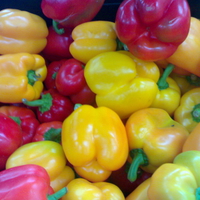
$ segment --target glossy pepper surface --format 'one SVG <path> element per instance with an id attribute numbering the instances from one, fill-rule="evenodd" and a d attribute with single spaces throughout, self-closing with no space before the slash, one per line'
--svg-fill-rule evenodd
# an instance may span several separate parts
<path id="1" fill-rule="evenodd" d="M 173 64 L 189 72 L 198 76 L 200 76 L 200 69 L 199 71 L 200 65 L 200 59 L 199 55 L 200 47 L 200 37 L 199 39 L 200 31 L 200 23 L 199 19 L 192 17 L 191 16 L 191 20 L 189 32 L 186 39 L 180 44 L 178 48 L 171 56 L 166 59 L 168 62 Z"/>
<path id="2" fill-rule="evenodd" d="M 115 185 L 107 182 L 104 182 L 92 183 L 82 178 L 77 178 L 73 180 L 67 185 L 67 187 L 68 191 L 66 195 L 63 196 L 61 200 L 72 200 L 70 199 L 77 200 L 85 200 L 83 199 L 92 200 L 123 200 L 125 199 L 123 194 L 121 190 Z"/>
<path id="3" fill-rule="evenodd" d="M 179 154 L 174 159 L 173 163 L 166 163 L 159 167 L 154 173 L 151 178 L 150 185 L 148 191 L 148 196 L 149 200 L 161 199 L 164 200 L 180 199 L 185 200 L 195 200 L 199 199 L 200 181 L 199 166 L 200 168 L 200 151 L 188 151 Z"/>
<path id="4" fill-rule="evenodd" d="M 94 57 L 88 61 L 85 67 L 84 73 L 87 83 L 90 88 L 96 95 L 96 102 L 98 106 L 105 106 L 113 110 L 123 119 L 127 118 L 134 112 L 140 109 L 149 107 L 152 103 L 156 95 L 158 88 L 156 82 L 158 81 L 160 73 L 158 67 L 151 62 L 144 62 L 139 59 L 134 60 L 129 56 L 124 53 L 119 52 L 115 51 L 116 52 L 105 52 L 98 55 Z"/>
<path id="5" fill-rule="evenodd" d="M 89 105 L 82 105 L 73 111 L 71 115 L 64 120 L 62 130 L 62 145 L 66 156 L 68 161 L 76 168 L 83 168 L 79 171 L 84 171 L 84 166 L 86 169 L 88 165 L 92 165 L 91 169 L 87 176 L 86 170 L 81 176 L 95 182 L 102 180 L 103 181 L 108 178 L 101 175 L 102 171 L 106 171 L 109 177 L 110 172 L 118 169 L 123 166 L 128 156 L 128 143 L 125 128 L 121 120 L 117 114 L 109 108 L 105 107 L 101 107 L 95 108 Z M 102 169 L 95 174 L 94 167 Z"/>
<path id="6" fill-rule="evenodd" d="M 10 117 L 16 121 L 20 126 L 22 130 L 22 134 L 23 142 L 22 144 L 25 144 L 31 142 L 33 138 L 40 123 L 36 117 L 35 113 L 30 109 L 25 107 L 15 106 L 10 105 L 8 106 L 1 106 L 0 109 L 0 113 L 2 113 Z"/>
<path id="7" fill-rule="evenodd" d="M 117 49 L 117 37 L 115 29 L 115 23 L 110 21 L 91 21 L 89 22 L 83 23 L 75 27 L 72 32 L 72 37 L 74 41 L 71 43 L 69 49 L 73 57 L 80 61 L 84 63 L 86 63 L 93 57 L 98 54 L 103 52 L 114 51 Z"/>
<path id="8" fill-rule="evenodd" d="M 29 12 L 16 9 L 5 9 L 0 11 L 0 54 L 4 54 L 19 53 L 24 52 L 33 54 L 40 53 L 44 48 L 47 43 L 48 28 L 44 19 L 37 15 Z"/>
<path id="9" fill-rule="evenodd" d="M 174 113 L 174 119 L 181 124 L 190 132 L 194 129 L 194 128 L 200 121 L 200 87 L 198 87 L 193 89 L 192 89 L 187 92 L 181 97 L 180 104 Z"/>
<path id="10" fill-rule="evenodd" d="M 45 64 L 45 60 L 41 56 L 37 54 L 21 53 L 15 54 L 7 54 L 0 56 L 0 72 L 1 70 L 0 78 L 0 92 L 1 90 L 0 98 L 0 102 L 7 103 L 18 103 L 22 102 L 22 99 L 25 98 L 28 100 L 38 99 L 43 89 L 43 82 L 46 77 L 47 72 L 47 68 Z"/>
<path id="11" fill-rule="evenodd" d="M 120 41 L 127 45 L 130 52 L 137 57 L 141 59 L 148 60 L 159 60 L 164 59 L 172 55 L 180 44 L 184 41 L 188 34 L 190 25 L 190 9 L 188 4 L 186 0 L 168 0 L 163 2 L 162 0 L 124 0 L 120 5 L 117 12 L 115 21 L 117 34 Z"/>
<path id="12" fill-rule="evenodd" d="M 6 169 L 13 168 L 11 167 L 19 166 L 27 164 L 36 164 L 41 166 L 46 169 L 51 181 L 55 179 L 64 169 L 66 165 L 66 158 L 61 145 L 59 143 L 51 141 L 40 141 L 36 142 L 32 142 L 24 145 L 19 148 L 11 154 L 6 163 Z"/>
<path id="13" fill-rule="evenodd" d="M 105 0 L 84 0 L 86 1 L 79 0 L 73 1 L 75 0 L 42 0 L 41 3 L 41 7 L 42 11 L 45 16 L 54 20 L 58 23 L 63 27 L 66 27 L 73 28 L 79 24 L 83 23 L 84 22 L 92 20 L 94 18 L 101 8 Z"/>
<path id="14" fill-rule="evenodd" d="M 167 162 L 172 162 L 176 155 L 177 155 L 182 151 L 182 147 L 189 134 L 186 128 L 171 118 L 165 110 L 157 108 L 146 108 L 133 113 L 128 119 L 126 123 L 126 128 L 130 151 L 130 155 L 133 159 L 131 166 L 129 170 L 128 175 L 130 181 L 132 176 L 138 168 L 138 164 L 145 171 L 152 173 L 161 165 Z"/>
<path id="15" fill-rule="evenodd" d="M 22 145 L 23 139 L 23 134 L 21 129 L 19 125 L 12 119 L 8 116 L 2 113 L 0 113 L 0 147 L 1 145 L 0 154 L 0 170 L 1 170 L 5 169 L 6 163 L 9 156 L 17 149 Z"/>

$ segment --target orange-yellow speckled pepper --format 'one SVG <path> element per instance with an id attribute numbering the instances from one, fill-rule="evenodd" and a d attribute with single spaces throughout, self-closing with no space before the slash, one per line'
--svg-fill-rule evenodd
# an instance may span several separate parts
<path id="1" fill-rule="evenodd" d="M 47 68 L 45 64 L 45 61 L 43 57 L 37 54 L 21 53 L 14 54 L 6 54 L 0 56 L 0 89 L 1 93 L 0 94 L 0 102 L 7 103 L 18 103 L 22 102 L 22 99 L 25 98 L 28 100 L 34 100 L 39 98 L 41 93 L 43 89 L 43 82 L 46 77 L 47 72 Z"/>
<path id="2" fill-rule="evenodd" d="M 34 54 L 39 53 L 43 50 L 47 43 L 48 28 L 46 23 L 44 19 L 37 15 L 29 12 L 16 9 L 5 9 L 0 11 L 0 54 L 4 54 L 19 53 L 23 52 L 30 53 Z"/>

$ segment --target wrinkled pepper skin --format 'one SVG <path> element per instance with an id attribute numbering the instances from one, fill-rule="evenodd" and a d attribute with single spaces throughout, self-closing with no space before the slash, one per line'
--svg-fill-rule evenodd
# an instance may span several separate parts
<path id="1" fill-rule="evenodd" d="M 72 32 L 72 37 L 74 41 L 71 43 L 69 49 L 73 57 L 78 60 L 84 63 L 86 63 L 93 57 L 103 52 L 114 51 L 117 49 L 117 37 L 115 29 L 115 24 L 114 22 L 106 21 L 91 21 L 79 25 L 74 28 Z"/>
<path id="2" fill-rule="evenodd" d="M 1 70 L 0 79 L 0 92 L 1 90 L 0 98 L 0 102 L 7 103 L 21 103 L 23 98 L 30 100 L 38 99 L 43 89 L 43 81 L 45 80 L 47 72 L 47 68 L 45 64 L 43 57 L 37 54 L 21 53 L 15 54 L 7 54 L 0 56 L 0 72 Z"/>
<path id="3" fill-rule="evenodd" d="M 77 200 L 85 200 L 83 199 L 92 200 L 123 200 L 125 199 L 123 194 L 121 190 L 115 185 L 107 182 L 104 182 L 92 183 L 82 178 L 77 178 L 73 180 L 67 185 L 68 193 L 62 197 L 61 200 L 72 200 L 70 199 Z"/>
<path id="4" fill-rule="evenodd" d="M 19 120 L 19 124 L 22 130 L 23 137 L 23 144 L 25 144 L 31 142 L 33 138 L 40 123 L 36 117 L 35 113 L 30 109 L 25 107 L 15 106 L 10 105 L 8 106 L 1 106 L 0 109 L 0 113 L 2 113 L 12 118 L 18 122 Z"/>
<path id="5" fill-rule="evenodd" d="M 190 21 L 190 9 L 188 4 L 186 0 L 169 0 L 165 1 L 161 0 L 124 0 L 120 5 L 117 12 L 115 21 L 116 25 L 116 30 L 119 40 L 125 44 L 126 44 L 130 52 L 137 57 L 141 59 L 155 61 L 164 59 L 172 55 L 180 44 L 185 40 L 189 31 Z"/>
<path id="6" fill-rule="evenodd" d="M 130 150 L 134 150 L 141 149 L 145 154 L 147 158 L 147 162 L 141 163 L 140 166 L 144 171 L 152 173 L 161 165 L 167 162 L 172 162 L 176 155 L 182 152 L 182 147 L 187 138 L 189 134 L 185 127 L 180 124 L 171 118 L 165 110 L 157 108 L 146 108 L 133 113 L 128 119 L 126 123 L 126 129 L 129 145 Z M 133 162 L 137 157 L 133 157 Z"/>
<path id="7" fill-rule="evenodd" d="M 190 132 L 191 132 L 200 121 L 200 87 L 199 87 L 192 89 L 187 92 L 181 97 L 180 104 L 174 113 L 174 119 L 181 124 Z"/>
<path id="8" fill-rule="evenodd" d="M 7 160 L 12 153 L 22 145 L 23 139 L 23 134 L 21 129 L 19 125 L 12 119 L 8 116 L 2 113 L 0 113 L 0 147 L 1 145 L 0 152 L 0 170 L 4 170 L 6 165 Z"/>
<path id="9" fill-rule="evenodd" d="M 200 31 L 200 20 L 196 18 L 192 17 L 191 16 L 191 20 L 189 32 L 186 39 L 180 44 L 178 48 L 171 56 L 166 59 L 168 62 L 173 64 L 189 72 L 198 76 L 199 78 L 200 74 L 200 58 L 199 54 L 200 48 L 200 37 L 199 39 Z M 182 27 L 180 30 L 182 31 Z"/>
<path id="10" fill-rule="evenodd" d="M 129 56 L 123 53 L 115 51 L 116 52 L 105 52 L 98 55 L 94 57 L 88 61 L 85 67 L 84 73 L 87 83 L 90 88 L 96 95 L 96 104 L 99 106 L 105 106 L 115 111 L 119 115 L 121 119 L 125 119 L 129 117 L 132 113 L 140 109 L 149 107 L 152 103 L 156 95 L 158 88 L 156 83 L 159 77 L 159 69 L 155 64 L 150 67 L 140 67 L 140 65 L 146 66 L 145 64 L 139 60 L 135 61 Z M 144 69 L 149 69 L 143 75 Z M 152 75 L 151 68 L 155 73 L 155 75 Z"/>
<path id="11" fill-rule="evenodd" d="M 111 172 L 118 169 L 123 166 L 127 159 L 128 155 L 128 144 L 127 137 L 124 125 L 119 117 L 115 112 L 110 109 L 106 107 L 101 107 L 95 108 L 89 105 L 82 105 L 74 110 L 70 116 L 64 120 L 61 134 L 62 138 L 62 146 L 68 161 L 74 166 L 76 171 L 76 167 L 83 169 L 89 165 L 95 165 L 95 168 L 91 167 L 89 174 L 79 174 L 80 176 L 93 181 L 104 181 L 107 177 L 100 176 L 103 170 L 107 171 L 109 177 Z M 96 168 L 102 168 L 97 175 L 94 169 Z M 95 174 L 92 176 L 93 172 Z M 96 180 L 94 180 L 94 175 Z"/>
<path id="12" fill-rule="evenodd" d="M 28 12 L 16 9 L 5 9 L 0 11 L 0 54 L 22 53 L 23 52 L 34 54 L 40 53 L 43 50 L 47 43 L 48 28 L 44 19 L 43 19 L 39 16 Z"/>
<path id="13" fill-rule="evenodd" d="M 45 16 L 54 20 L 59 23 L 62 27 L 73 28 L 78 25 L 85 22 L 92 20 L 94 18 L 101 8 L 105 0 L 83 0 L 85 1 L 79 0 L 75 0 L 77 1 L 71 0 L 42 0 L 41 3 L 41 7 L 42 11 Z"/>
<path id="14" fill-rule="evenodd" d="M 32 142 L 24 145 L 20 147 L 10 155 L 6 163 L 6 169 L 8 169 L 17 166 L 28 164 L 36 164 L 45 168 L 47 172 L 49 175 L 51 181 L 55 179 L 64 169 L 66 165 L 66 158 L 61 145 L 59 143 L 51 141 L 40 141 L 36 142 Z"/>
<path id="15" fill-rule="evenodd" d="M 148 189 L 148 196 L 149 200 L 156 200 L 160 199 L 165 200 L 173 200 L 177 199 L 186 200 L 195 200 L 199 199 L 200 181 L 200 176 L 199 172 L 200 164 L 200 151 L 189 151 L 178 154 L 174 159 L 173 163 L 166 163 L 159 167 L 154 173 L 151 178 L 150 185 Z"/>

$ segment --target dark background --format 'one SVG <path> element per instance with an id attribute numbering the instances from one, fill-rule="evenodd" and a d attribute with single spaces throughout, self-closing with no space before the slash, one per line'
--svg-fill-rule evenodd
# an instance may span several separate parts
<path id="1" fill-rule="evenodd" d="M 45 17 L 42 12 L 41 7 L 40 9 L 41 0 L 0 0 L 0 10 L 7 8 L 14 8 L 22 10 L 25 10 L 38 15 L 45 19 L 46 20 L 48 25 L 51 25 L 51 20 Z M 114 21 L 115 19 L 116 12 L 120 4 L 123 0 L 105 0 L 104 6 L 102 8 L 95 18 L 94 20 L 103 20 Z M 188 2 L 190 6 L 192 16 L 200 19 L 200 0 L 188 0 Z"/>

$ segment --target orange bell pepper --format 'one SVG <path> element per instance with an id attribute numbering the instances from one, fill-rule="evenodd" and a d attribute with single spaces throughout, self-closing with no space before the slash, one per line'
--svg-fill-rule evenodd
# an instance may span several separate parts
<path id="1" fill-rule="evenodd" d="M 172 162 L 175 156 L 179 154 L 182 150 L 182 146 L 187 138 L 189 134 L 187 130 L 184 126 L 172 119 L 168 113 L 165 110 L 157 108 L 145 108 L 147 109 L 142 109 L 133 113 L 128 119 L 125 126 L 126 128 L 129 145 L 130 151 L 130 155 L 133 159 L 128 174 L 128 180 L 132 181 L 136 180 L 137 170 L 140 166 L 144 171 L 152 173 L 162 164 L 168 162 Z"/>
<path id="2" fill-rule="evenodd" d="M 38 15 L 29 12 L 16 9 L 5 9 L 0 11 L 0 54 L 22 53 L 23 52 L 34 54 L 39 53 L 43 50 L 47 43 L 48 28 L 46 23 L 44 19 Z"/>
<path id="3" fill-rule="evenodd" d="M 112 171 L 116 170 L 123 166 L 127 159 L 128 155 L 128 144 L 126 132 L 125 127 L 123 123 L 117 114 L 112 110 L 106 107 L 101 107 L 95 108 L 89 105 L 82 105 L 74 110 L 69 117 L 66 118 L 63 123 L 61 137 L 62 135 L 62 145 L 66 156 L 68 161 L 73 165 L 76 172 L 82 177 L 88 180 L 95 182 L 103 181 L 108 178 Z M 101 174 L 107 174 L 105 176 Z"/>

